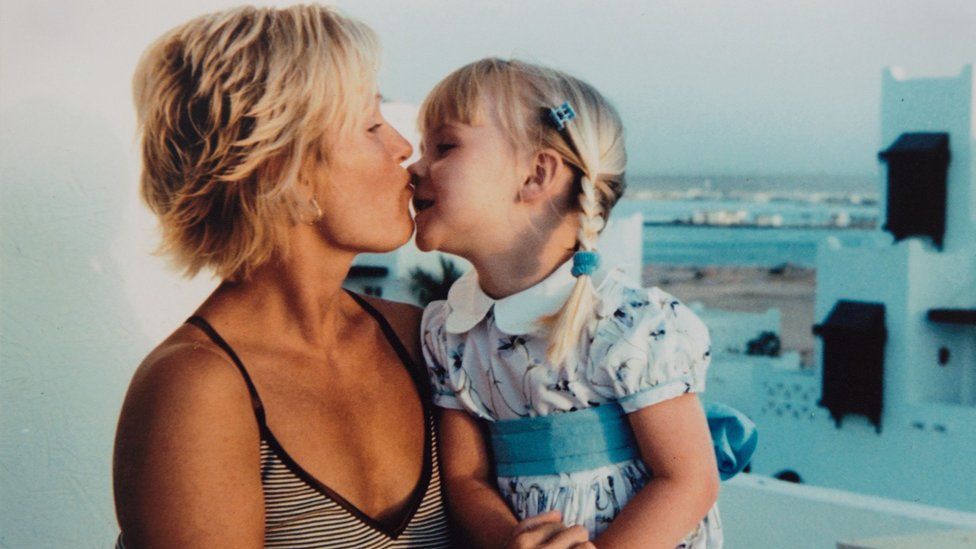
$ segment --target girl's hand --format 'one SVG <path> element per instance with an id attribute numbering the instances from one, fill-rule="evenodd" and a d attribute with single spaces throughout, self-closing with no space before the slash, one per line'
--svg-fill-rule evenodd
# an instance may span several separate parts
<path id="1" fill-rule="evenodd" d="M 551 511 L 524 520 L 518 523 L 504 549 L 597 549 L 588 539 L 588 533 L 585 528 L 579 525 L 568 527 L 561 523 L 561 514 L 557 511 Z"/>

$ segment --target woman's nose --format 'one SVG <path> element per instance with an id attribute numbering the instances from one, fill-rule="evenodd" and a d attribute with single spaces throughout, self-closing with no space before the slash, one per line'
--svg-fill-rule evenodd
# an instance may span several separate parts
<path id="1" fill-rule="evenodd" d="M 395 133 L 395 146 L 394 148 L 398 162 L 403 163 L 413 155 L 413 148 L 409 141 L 405 138 L 397 130 Z"/>

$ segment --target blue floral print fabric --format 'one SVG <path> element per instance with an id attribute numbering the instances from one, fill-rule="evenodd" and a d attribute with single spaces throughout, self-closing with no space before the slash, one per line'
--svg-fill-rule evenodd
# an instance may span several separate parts
<path id="1" fill-rule="evenodd" d="M 602 271 L 593 276 L 598 297 L 597 314 L 574 351 L 560 368 L 546 362 L 547 332 L 536 320 L 559 309 L 575 283 L 567 263 L 536 286 L 501 300 L 492 300 L 479 287 L 473 270 L 456 282 L 447 300 L 430 303 L 422 319 L 422 345 L 434 393 L 434 403 L 444 408 L 462 410 L 486 422 L 558 414 L 616 401 L 628 413 L 691 392 L 703 392 L 710 358 L 710 343 L 707 328 L 689 308 L 663 290 L 636 286 L 618 271 Z M 585 525 L 593 538 L 603 532 L 625 504 L 650 480 L 644 464 L 638 459 L 573 473 L 497 478 L 500 493 L 521 520 L 554 509 L 562 511 L 565 523 Z M 717 507 L 713 507 L 679 547 L 712 548 L 722 547 L 722 529 Z"/>

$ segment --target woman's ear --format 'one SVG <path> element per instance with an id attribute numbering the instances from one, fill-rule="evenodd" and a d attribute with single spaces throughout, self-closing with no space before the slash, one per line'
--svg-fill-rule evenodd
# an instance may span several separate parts
<path id="1" fill-rule="evenodd" d="M 519 194 L 520 201 L 529 203 L 544 199 L 549 200 L 560 193 L 564 180 L 571 177 L 571 172 L 561 156 L 554 150 L 550 148 L 540 150 L 533 155 L 530 167 L 530 173 L 520 189 Z"/>

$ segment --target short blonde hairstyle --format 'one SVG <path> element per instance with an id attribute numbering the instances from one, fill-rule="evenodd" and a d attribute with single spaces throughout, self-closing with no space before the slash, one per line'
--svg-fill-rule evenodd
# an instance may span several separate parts
<path id="1" fill-rule="evenodd" d="M 486 58 L 462 67 L 446 77 L 430 93 L 421 106 L 420 127 L 422 132 L 428 132 L 446 123 L 476 124 L 484 122 L 496 123 L 506 132 L 514 149 L 529 153 L 546 148 L 555 149 L 576 172 L 580 225 L 577 240 L 578 250 L 595 251 L 598 238 L 612 209 L 625 190 L 626 155 L 622 121 L 614 108 L 593 86 L 564 72 L 520 61 Z M 551 363 L 560 364 L 577 343 L 594 309 L 595 293 L 590 276 L 580 276 L 571 295 L 561 310 L 550 318 L 541 319 L 551 330 L 549 356 Z M 561 130 L 548 118 L 550 109 L 560 106 L 567 101 L 576 112 L 576 117 Z"/>
<path id="2" fill-rule="evenodd" d="M 166 33 L 149 47 L 140 60 L 133 79 L 134 99 L 142 142 L 141 194 L 163 227 L 161 251 L 169 254 L 189 277 L 206 268 L 222 278 L 246 278 L 254 268 L 288 249 L 287 230 L 309 209 L 299 196 L 298 185 L 314 169 L 320 169 L 328 161 L 330 146 L 364 119 L 375 99 L 379 43 L 371 28 L 323 6 L 295 6 L 283 9 L 242 7 L 200 16 Z"/>

